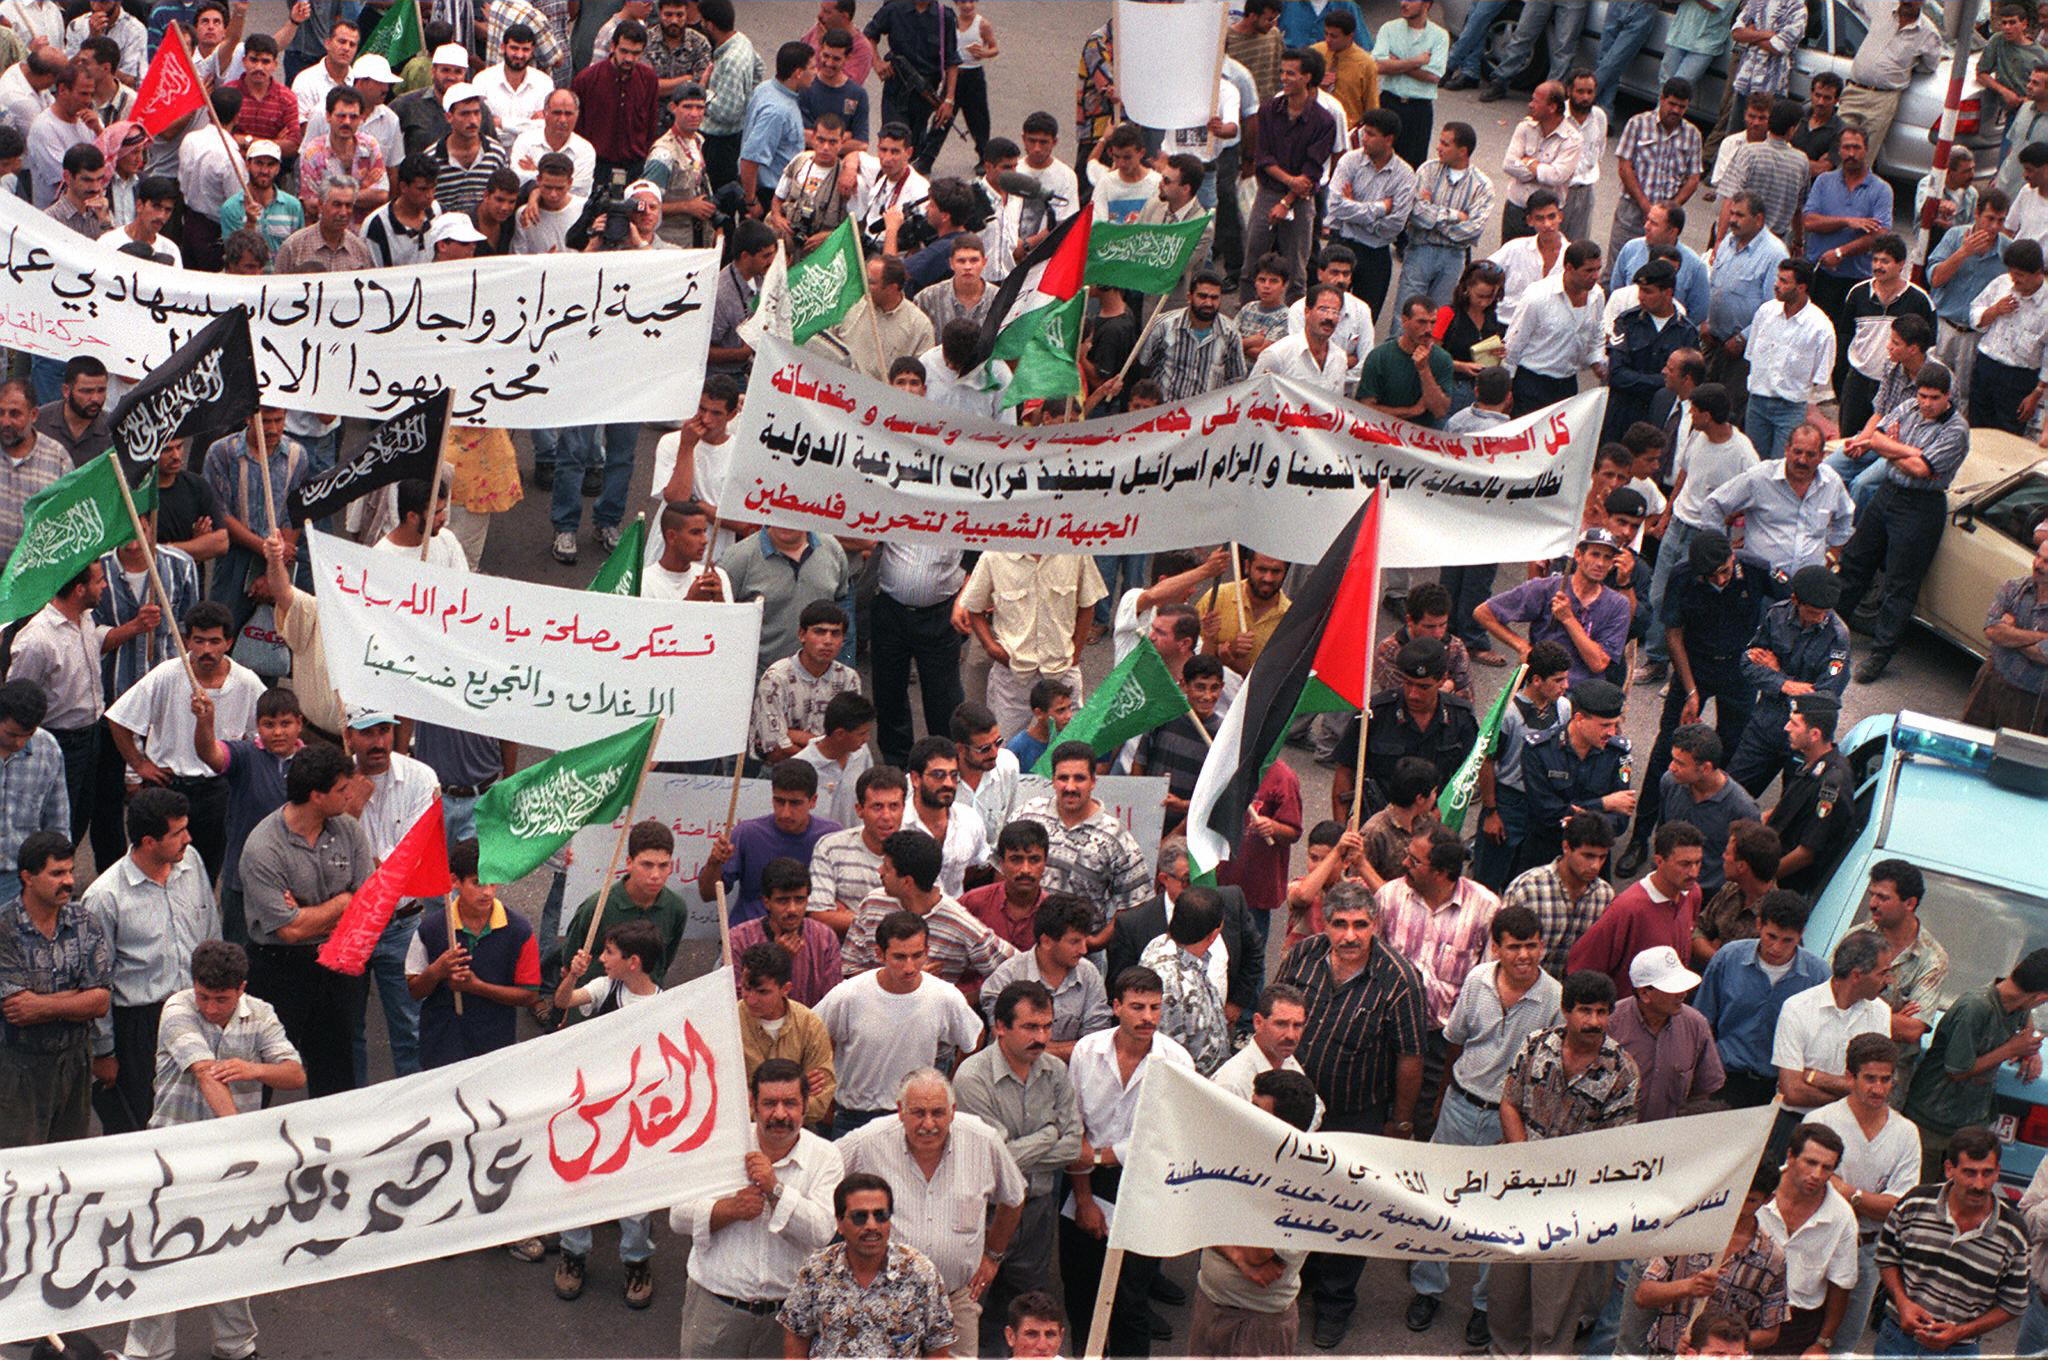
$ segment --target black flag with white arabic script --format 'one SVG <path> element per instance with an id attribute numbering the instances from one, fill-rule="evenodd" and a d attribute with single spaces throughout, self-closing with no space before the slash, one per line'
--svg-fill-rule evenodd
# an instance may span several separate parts
<path id="1" fill-rule="evenodd" d="M 259 396 L 247 306 L 236 305 L 207 325 L 123 396 L 110 418 L 116 449 L 131 488 L 152 475 L 163 448 L 175 437 L 189 440 L 188 466 L 196 466 L 207 442 L 240 428 L 256 412 Z"/>
<path id="2" fill-rule="evenodd" d="M 411 479 L 431 479 L 436 473 L 448 422 L 451 392 L 447 388 L 384 421 L 371 434 L 368 444 L 355 458 L 301 484 L 288 499 L 288 519 L 295 526 L 335 514 L 355 500 L 384 486 Z"/>

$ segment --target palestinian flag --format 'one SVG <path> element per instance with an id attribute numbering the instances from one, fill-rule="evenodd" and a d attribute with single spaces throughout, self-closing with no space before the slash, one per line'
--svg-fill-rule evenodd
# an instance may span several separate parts
<path id="1" fill-rule="evenodd" d="M 1048 350 L 1064 352 L 1069 364 L 1078 344 L 1079 306 L 1069 306 L 1084 298 L 1093 208 L 1090 204 L 1061 223 L 1011 271 L 999 287 L 983 325 L 982 350 L 984 359 L 1037 360 Z M 1078 366 L 1070 390 L 1078 390 Z"/>
<path id="2" fill-rule="evenodd" d="M 1192 796 L 1187 825 L 1190 852 L 1198 869 L 1208 870 L 1230 857 L 1243 834 L 1247 811 L 1296 714 L 1363 710 L 1374 647 L 1381 499 L 1377 486 L 1324 554 L 1254 665 L 1215 738 Z"/>

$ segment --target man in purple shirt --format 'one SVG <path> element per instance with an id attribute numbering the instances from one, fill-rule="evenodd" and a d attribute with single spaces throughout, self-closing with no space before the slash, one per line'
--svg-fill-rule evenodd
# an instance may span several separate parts
<path id="1" fill-rule="evenodd" d="M 817 769 L 806 762 L 794 758 L 777 763 L 771 770 L 771 815 L 740 821 L 727 833 L 717 835 L 696 880 L 702 899 L 711 901 L 721 877 L 729 892 L 737 891 L 737 899 L 728 903 L 729 923 L 735 926 L 761 916 L 764 909 L 762 875 L 769 861 L 787 856 L 808 868 L 815 843 L 823 836 L 841 829 L 836 822 L 812 815 L 817 793 Z"/>
<path id="2" fill-rule="evenodd" d="M 1475 620 L 1525 660 L 1532 644 L 1547 640 L 1559 642 L 1571 657 L 1569 678 L 1573 685 L 1586 678 L 1615 678 L 1612 672 L 1621 664 L 1633 610 L 1628 598 L 1605 584 L 1623 546 L 1604 526 L 1583 529 L 1573 556 L 1572 572 L 1535 578 L 1493 596 L 1474 610 Z M 1529 623 L 1529 637 L 1525 640 L 1511 630 L 1510 624 Z"/>
<path id="3" fill-rule="evenodd" d="M 1614 1007 L 1606 1033 L 1635 1061 L 1640 1075 L 1638 1122 L 1674 1118 L 1691 1105 L 1714 1095 L 1725 1085 L 1725 1074 L 1710 1026 L 1699 1011 L 1685 1002 L 1685 996 L 1700 984 L 1700 976 L 1685 967 L 1676 950 L 1663 945 L 1637 954 L 1627 973 L 1635 992 Z"/>
<path id="4" fill-rule="evenodd" d="M 1271 250 L 1287 262 L 1289 289 L 1298 291 L 1305 281 L 1306 263 L 1314 232 L 1314 197 L 1335 145 L 1338 130 L 1330 114 L 1319 106 L 1315 93 L 1323 74 L 1323 59 L 1312 50 L 1288 49 L 1281 58 L 1281 90 L 1259 107 L 1254 152 L 1258 191 L 1249 217 L 1245 259 L 1252 260 Z M 1251 271 L 1245 273 L 1239 301 L 1250 302 L 1255 294 Z"/>

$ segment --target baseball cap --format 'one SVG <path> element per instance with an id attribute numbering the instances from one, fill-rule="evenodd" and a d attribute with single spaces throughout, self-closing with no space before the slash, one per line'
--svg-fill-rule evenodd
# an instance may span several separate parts
<path id="1" fill-rule="evenodd" d="M 451 111 L 458 104 L 472 99 L 481 100 L 483 96 L 481 90 L 473 84 L 463 80 L 451 86 L 442 97 L 443 111 Z"/>
<path id="2" fill-rule="evenodd" d="M 1839 600 L 1841 593 L 1840 579 L 1824 565 L 1810 564 L 1796 571 L 1791 578 L 1792 593 L 1800 602 L 1817 608 L 1832 609 Z"/>
<path id="3" fill-rule="evenodd" d="M 1595 546 L 1604 546 L 1619 552 L 1622 546 L 1617 537 L 1607 528 L 1600 526 L 1593 526 L 1583 530 L 1578 539 L 1576 547 Z"/>
<path id="4" fill-rule="evenodd" d="M 346 715 L 346 726 L 351 730 L 364 730 L 383 725 L 395 725 L 398 720 L 393 714 L 372 706 L 359 705 L 348 708 Z"/>
<path id="5" fill-rule="evenodd" d="M 370 79 L 388 84 L 399 83 L 397 76 L 393 73 L 385 57 L 378 53 L 370 53 L 357 58 L 350 70 L 350 80 Z"/>
<path id="6" fill-rule="evenodd" d="M 245 156 L 248 161 L 266 157 L 281 162 L 282 158 L 281 148 L 274 140 L 256 140 L 251 142 Z"/>
<path id="7" fill-rule="evenodd" d="M 436 48 L 432 54 L 430 64 L 440 66 L 458 66 L 467 72 L 470 62 L 470 55 L 466 48 L 457 43 L 449 43 Z"/>
<path id="8" fill-rule="evenodd" d="M 426 243 L 430 249 L 443 241 L 466 242 L 479 244 L 486 243 L 488 239 L 475 226 L 465 213 L 445 212 L 436 216 L 430 224 Z"/>
<path id="9" fill-rule="evenodd" d="M 1702 980 L 1700 975 L 1692 971 L 1683 964 L 1674 948 L 1668 945 L 1647 949 L 1637 954 L 1630 964 L 1629 979 L 1633 987 L 1647 987 L 1663 992 L 1682 995 L 1699 986 Z"/>

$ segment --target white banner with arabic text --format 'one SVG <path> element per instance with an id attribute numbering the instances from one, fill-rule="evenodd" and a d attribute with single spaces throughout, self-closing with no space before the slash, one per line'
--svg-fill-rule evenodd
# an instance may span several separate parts
<path id="1" fill-rule="evenodd" d="M 266 401 L 288 409 L 382 419 L 445 388 L 453 392 L 452 420 L 507 429 L 680 419 L 694 411 L 709 341 L 719 259 L 713 250 L 657 250 L 492 258 L 336 273 L 236 276 L 187 270 L 129 257 L 65 228 L 24 201 L 0 195 L 0 345 L 56 359 L 91 355 L 123 379 L 141 379 L 213 319 L 238 303 L 249 306 L 255 363 Z"/>
<path id="2" fill-rule="evenodd" d="M 335 688 L 346 703 L 372 705 L 412 718 L 555 750 L 586 744 L 653 716 L 667 717 L 655 755 L 664 761 L 730 756 L 743 740 L 752 705 L 761 614 L 757 605 L 660 601 L 571 590 L 421 563 L 408 555 L 372 549 L 317 531 L 309 532 L 325 656 Z"/>
<path id="3" fill-rule="evenodd" d="M 1233 1244 L 1414 1260 L 1470 1261 L 1615 1260 L 1721 1250 L 1729 1237 L 1775 1116 L 1771 1107 L 1720 1112 L 1661 1122 L 1654 1137 L 1633 1126 L 1554 1139 L 1476 1148 L 1420 1143 L 1349 1133 L 1306 1134 L 1181 1068 L 1151 1066 L 1134 1125 L 1138 1129 L 1113 1222 L 1110 1243 L 1164 1257 L 1210 1245 Z"/>
<path id="4" fill-rule="evenodd" d="M 1287 379 L 1265 375 L 1179 403 L 1077 424 L 1021 428 L 968 415 L 881 384 L 773 338 L 764 338 L 741 416 L 723 504 L 739 517 L 832 534 L 938 547 L 1050 552 L 1144 553 L 1236 540 L 1288 561 L 1315 561 L 1358 507 L 1372 478 L 1387 491 L 1380 550 L 1383 568 L 1538 560 L 1569 553 L 1579 524 L 1607 399 L 1604 387 L 1467 437 L 1426 429 Z"/>
<path id="5" fill-rule="evenodd" d="M 0 1177 L 0 1337 L 36 1337 L 390 1269 L 737 1189 L 750 1140 L 747 1090 L 730 975 L 720 968 L 641 1005 L 476 1059 L 347 1093 L 236 1116 L 107 1138 L 9 1150 Z"/>

